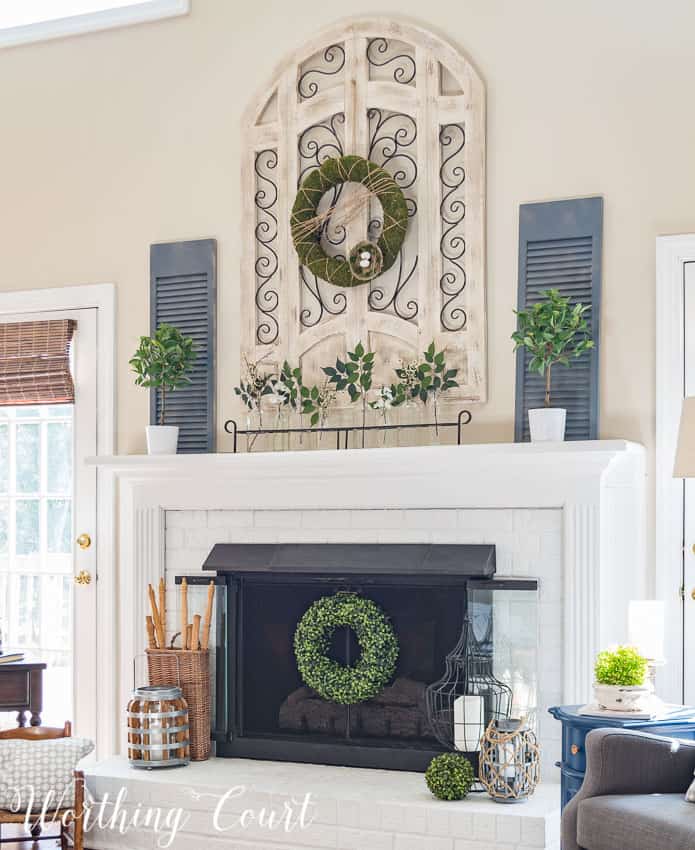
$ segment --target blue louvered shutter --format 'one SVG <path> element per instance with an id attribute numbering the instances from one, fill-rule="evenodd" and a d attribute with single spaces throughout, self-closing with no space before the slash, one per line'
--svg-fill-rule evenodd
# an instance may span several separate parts
<path id="1" fill-rule="evenodd" d="M 519 224 L 519 264 L 518 309 L 524 309 L 541 300 L 540 292 L 552 288 L 575 303 L 580 302 L 591 307 L 586 314 L 595 347 L 572 362 L 569 368 L 557 366 L 551 371 L 551 405 L 567 408 L 566 440 L 598 439 L 599 401 L 599 340 L 603 199 L 599 197 L 587 198 L 521 205 Z M 529 441 L 528 409 L 544 406 L 545 389 L 543 376 L 528 371 L 529 354 L 523 348 L 517 355 L 515 422 L 515 440 Z"/>
<path id="2" fill-rule="evenodd" d="M 152 333 L 163 323 L 175 326 L 184 334 L 193 338 L 197 356 L 191 374 L 191 384 L 166 395 L 166 423 L 180 428 L 178 449 L 179 453 L 199 453 L 215 451 L 215 434 L 216 298 L 216 241 L 212 239 L 154 244 L 150 247 L 151 325 Z M 157 423 L 161 396 L 158 390 L 151 390 L 150 423 Z"/>

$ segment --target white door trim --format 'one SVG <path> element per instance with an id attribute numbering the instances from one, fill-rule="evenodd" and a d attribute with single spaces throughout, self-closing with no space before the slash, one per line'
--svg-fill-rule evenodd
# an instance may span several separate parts
<path id="1" fill-rule="evenodd" d="M 683 605 L 682 599 L 684 490 L 683 481 L 673 478 L 672 473 L 685 378 L 684 361 L 684 271 L 686 263 L 695 262 L 695 234 L 658 237 L 656 241 L 656 444 L 655 467 L 656 503 L 656 597 L 665 601 L 666 607 L 666 652 L 669 664 L 660 673 L 660 691 L 662 696 L 670 701 L 681 702 L 683 698 Z"/>
<path id="2" fill-rule="evenodd" d="M 114 284 L 91 284 L 42 289 L 0 292 L 0 316 L 9 314 L 44 313 L 52 310 L 97 309 L 97 344 L 98 348 L 97 379 L 97 451 L 100 456 L 110 456 L 115 450 L 115 398 L 116 290 Z M 116 614 L 117 584 L 115 553 L 116 536 L 114 523 L 115 495 L 113 478 L 100 472 L 97 478 L 97 656 L 98 671 L 97 682 L 98 705 L 96 746 L 99 759 L 115 752 L 117 736 L 117 678 L 115 674 L 117 666 L 117 619 Z"/>

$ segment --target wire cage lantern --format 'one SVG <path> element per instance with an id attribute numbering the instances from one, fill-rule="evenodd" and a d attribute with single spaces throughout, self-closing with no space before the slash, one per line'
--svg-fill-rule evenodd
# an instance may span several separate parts
<path id="1" fill-rule="evenodd" d="M 512 703 L 512 689 L 493 675 L 492 618 L 488 618 L 485 633 L 480 640 L 476 637 L 471 619 L 466 614 L 459 640 L 453 650 L 447 654 L 443 677 L 426 688 L 426 703 L 427 715 L 433 734 L 446 749 L 472 753 L 479 751 L 481 738 L 490 722 L 507 719 L 511 713 Z"/>

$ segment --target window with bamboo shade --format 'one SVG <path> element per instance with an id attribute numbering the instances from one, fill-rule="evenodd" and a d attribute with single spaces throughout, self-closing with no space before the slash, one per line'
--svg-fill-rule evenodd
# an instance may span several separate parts
<path id="1" fill-rule="evenodd" d="M 70 348 L 76 325 L 73 319 L 62 319 L 27 322 L 0 323 L 0 406 L 11 406 L 43 404 L 74 404 L 74 385 L 70 369 Z"/>

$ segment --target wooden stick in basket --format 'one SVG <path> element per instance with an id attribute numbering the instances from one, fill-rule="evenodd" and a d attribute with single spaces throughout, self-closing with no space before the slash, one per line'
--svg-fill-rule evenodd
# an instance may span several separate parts
<path id="1" fill-rule="evenodd" d="M 191 651 L 198 651 L 200 648 L 200 637 L 201 615 L 195 614 L 193 618 L 191 646 Z"/>
<path id="2" fill-rule="evenodd" d="M 166 587 L 164 578 L 161 576 L 159 583 L 159 611 L 162 629 L 166 640 L 167 623 L 166 610 Z"/>
<path id="3" fill-rule="evenodd" d="M 209 648 L 210 631 L 215 590 L 215 585 L 214 581 L 211 581 L 208 587 L 208 592 L 207 603 L 201 641 L 201 649 L 206 650 Z"/>
<path id="4" fill-rule="evenodd" d="M 188 585 L 187 580 L 184 576 L 181 583 L 181 630 L 182 650 L 190 649 L 187 644 L 188 624 Z"/>
<path id="5" fill-rule="evenodd" d="M 155 597 L 154 590 L 151 584 L 148 584 L 148 592 L 152 613 L 152 617 L 158 642 L 160 648 L 165 648 L 165 636 L 160 617 Z"/>
<path id="6" fill-rule="evenodd" d="M 153 620 L 152 616 L 148 615 L 146 617 L 146 624 L 148 640 L 148 645 L 149 649 L 157 649 L 157 644 L 155 634 L 155 629 Z"/>
<path id="7" fill-rule="evenodd" d="M 185 640 L 186 645 L 185 647 L 189 652 L 192 648 L 192 634 L 193 626 L 190 622 L 187 627 L 186 642 Z"/>

